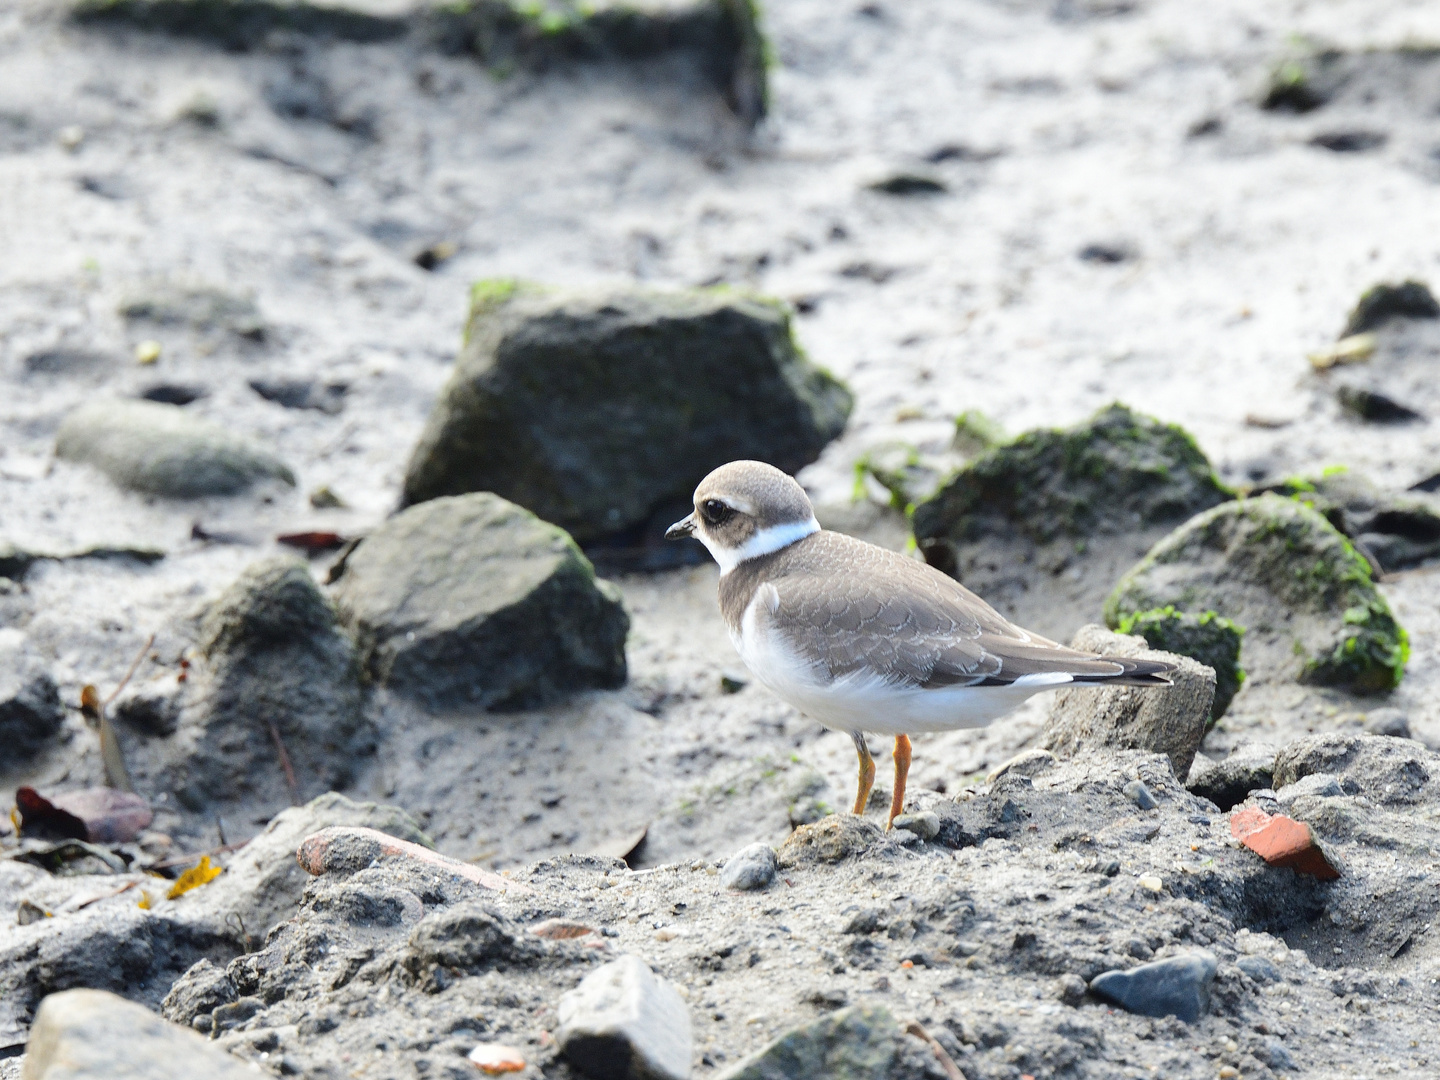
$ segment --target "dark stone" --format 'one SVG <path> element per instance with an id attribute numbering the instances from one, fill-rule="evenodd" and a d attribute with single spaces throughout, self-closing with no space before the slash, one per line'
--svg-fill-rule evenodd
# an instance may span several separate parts
<path id="1" fill-rule="evenodd" d="M 57 686 L 46 669 L 37 659 L 25 652 L 21 644 L 0 640 L 0 742 L 8 759 L 23 760 L 33 757 L 57 736 L 64 721 L 64 712 Z M 5 635 L 15 634 L 6 630 Z"/>
<path id="2" fill-rule="evenodd" d="M 1081 248 L 1077 253 L 1078 258 L 1085 262 L 1114 265 L 1133 260 L 1137 255 L 1129 245 L 1112 243 L 1090 243 Z"/>
<path id="3" fill-rule="evenodd" d="M 1399 423 L 1423 420 L 1423 415 L 1377 390 L 1342 384 L 1336 387 L 1336 399 L 1345 410 L 1365 421 L 1379 423 Z"/>
<path id="4" fill-rule="evenodd" d="M 868 185 L 871 190 L 888 195 L 901 196 L 931 195 L 947 193 L 948 188 L 942 181 L 934 177 L 910 173 L 899 173 L 874 182 Z"/>
<path id="5" fill-rule="evenodd" d="M 712 469 L 735 458 L 760 458 L 792 473 L 811 462 L 842 429 L 852 403 L 845 387 L 806 360 L 792 341 L 788 314 L 781 305 L 722 290 L 566 294 L 512 281 L 488 281 L 475 285 L 465 347 L 410 460 L 402 498 L 407 505 L 466 492 L 491 491 L 568 530 L 583 544 L 651 522 L 655 510 L 674 503 L 687 505 L 696 484 Z"/>
<path id="6" fill-rule="evenodd" d="M 629 621 L 615 588 L 595 578 L 592 567 L 565 532 L 493 494 L 476 494 L 432 500 L 398 514 L 364 539 L 346 558 L 335 596 L 357 637 L 363 667 L 372 681 L 440 708 L 469 703 L 500 710 L 535 707 L 576 690 L 619 687 L 626 679 L 624 647 Z"/>
<path id="7" fill-rule="evenodd" d="M 1146 964 L 1124 971 L 1106 971 L 1089 982 L 1091 992 L 1131 1012 L 1154 1017 L 1174 1016 L 1188 1024 L 1196 1023 L 1208 1010 L 1211 985 L 1214 979 L 1217 965 L 1214 957 L 1207 952 L 1195 952 Z"/>
<path id="8" fill-rule="evenodd" d="M 889 1080 L 897 1052 L 898 1025 L 889 1010 L 880 1005 L 855 1005 L 788 1031 L 744 1062 L 723 1074 L 723 1080 L 809 1080 L 818 1076 L 836 1080 Z"/>
<path id="9" fill-rule="evenodd" d="M 249 385 L 260 397 L 290 409 L 310 409 L 333 415 L 342 411 L 348 384 L 340 383 L 320 384 L 312 380 L 281 380 L 251 379 Z"/>
<path id="10" fill-rule="evenodd" d="M 162 383 L 151 386 L 141 392 L 140 397 L 145 400 L 176 406 L 184 406 L 206 396 L 208 392 L 202 387 L 181 384 Z"/>
<path id="11" fill-rule="evenodd" d="M 1359 130 L 1349 130 L 1320 133 L 1310 139 L 1310 145 L 1339 153 L 1358 153 L 1380 148 L 1388 141 L 1388 135 L 1382 132 Z"/>
<path id="12" fill-rule="evenodd" d="M 279 557 L 248 568 L 207 611 L 200 625 L 198 648 L 206 663 L 192 671 L 191 682 L 199 681 L 164 754 L 164 781 L 183 801 L 197 806 L 251 798 L 275 806 L 347 784 L 369 743 L 361 712 L 361 686 L 352 643 L 340 627 L 333 607 L 314 582 L 303 563 Z M 298 790 L 290 791 L 280 748 L 293 767 Z"/>
<path id="13" fill-rule="evenodd" d="M 1353 471 L 1340 469 L 1315 477 L 1295 477 L 1262 488 L 1310 505 L 1353 542 L 1385 572 L 1410 568 L 1440 554 L 1440 502 L 1421 490 L 1414 494 L 1395 493 L 1383 490 Z"/>
<path id="14" fill-rule="evenodd" d="M 1362 295 L 1351 313 L 1341 334 L 1341 338 L 1378 329 L 1391 319 L 1440 319 L 1440 306 L 1425 283 L 1408 280 L 1398 285 L 1377 284 Z"/>

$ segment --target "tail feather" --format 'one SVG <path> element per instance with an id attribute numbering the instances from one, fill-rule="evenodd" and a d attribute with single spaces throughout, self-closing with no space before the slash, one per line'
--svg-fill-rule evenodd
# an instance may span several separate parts
<path id="1" fill-rule="evenodd" d="M 1111 656 L 1104 656 L 1104 660 L 1118 664 L 1122 667 L 1122 671 L 1114 674 L 1077 674 L 1072 677 L 1075 683 L 1126 686 L 1173 686 L 1173 680 L 1169 677 L 1176 669 L 1176 665 L 1164 661 L 1142 660 Z"/>

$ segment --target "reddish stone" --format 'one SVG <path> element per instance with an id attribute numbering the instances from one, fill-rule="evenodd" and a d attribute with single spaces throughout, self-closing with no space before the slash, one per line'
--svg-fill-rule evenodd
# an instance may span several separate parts
<path id="1" fill-rule="evenodd" d="M 1230 821 L 1232 837 L 1264 859 L 1269 865 L 1286 868 L 1324 880 L 1340 878 L 1340 873 L 1331 863 L 1315 838 L 1308 824 L 1294 820 L 1284 815 L 1269 815 L 1256 808 L 1247 808 L 1233 814 Z"/>

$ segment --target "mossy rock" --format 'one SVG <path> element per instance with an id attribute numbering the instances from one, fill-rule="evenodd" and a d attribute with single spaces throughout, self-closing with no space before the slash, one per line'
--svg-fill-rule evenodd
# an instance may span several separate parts
<path id="1" fill-rule="evenodd" d="M 1234 496 L 1217 478 L 1206 457 L 1186 431 L 1114 404 L 1074 428 L 1034 430 L 986 452 L 956 472 L 933 497 L 916 505 L 913 515 L 914 535 L 928 562 L 962 580 L 1012 619 L 1049 637 L 1065 640 L 1085 623 L 1097 620 L 1103 600 L 1118 576 L 1176 524 Z"/>
<path id="2" fill-rule="evenodd" d="M 1382 283 L 1375 285 L 1363 294 L 1350 314 L 1340 335 L 1341 339 L 1377 329 L 1392 319 L 1440 319 L 1440 306 L 1425 283 L 1408 279 L 1397 285 Z"/>
<path id="3" fill-rule="evenodd" d="M 628 290 L 570 294 L 509 281 L 477 285 L 463 351 L 410 460 L 402 494 L 406 505 L 469 491 L 491 491 L 566 529 L 582 544 L 631 533 L 650 538 L 687 510 L 695 484 L 718 465 L 739 458 L 760 459 L 792 473 L 813 461 L 843 427 L 853 400 L 843 385 L 805 358 L 792 337 L 789 313 L 783 305 L 724 289 L 663 292 Z"/>
<path id="4" fill-rule="evenodd" d="M 1309 505 L 1354 542 L 1364 556 L 1372 560 L 1379 569 L 1387 573 L 1414 567 L 1440 556 L 1440 497 L 1422 492 L 1391 492 L 1380 488 L 1353 470 L 1337 468 L 1312 477 L 1291 477 L 1263 489 Z"/>
<path id="5" fill-rule="evenodd" d="M 1210 726 L 1223 715 L 1246 676 L 1239 663 L 1244 629 L 1232 621 L 1209 610 L 1196 614 L 1178 611 L 1172 606 L 1126 615 L 1112 629 L 1119 633 L 1143 637 L 1151 648 L 1190 657 L 1213 669 L 1216 675 L 1216 688 L 1210 714 Z"/>
<path id="6" fill-rule="evenodd" d="M 899 1024 L 889 1010 L 879 1004 L 861 1004 L 845 1008 L 789 1030 L 752 1056 L 724 1073 L 721 1080 L 806 1080 L 823 1077 L 833 1080 L 884 1080 L 897 1075 L 913 1075 L 907 1070 L 900 1072 L 894 1068 L 898 1047 Z"/>
<path id="7" fill-rule="evenodd" d="M 618 688 L 626 679 L 625 642 L 629 622 L 617 589 L 596 579 L 592 566 L 567 533 L 492 493 L 439 498 L 401 512 L 363 539 L 344 559 L 335 592 L 339 608 L 356 637 L 363 669 L 372 682 L 433 708 L 475 706 L 496 711 L 538 707 L 578 690 Z"/>
<path id="8" fill-rule="evenodd" d="M 77 0 L 71 10 L 77 22 L 96 24 L 119 24 L 206 40 L 233 49 L 257 48 L 276 30 L 349 41 L 374 42 L 406 37 L 449 53 L 468 53 L 498 70 L 517 67 L 540 70 L 562 60 L 642 60 L 674 53 L 690 53 L 736 114 L 751 126 L 767 112 L 769 54 L 754 0 Z"/>
<path id="9" fill-rule="evenodd" d="M 1105 606 L 1106 623 L 1117 627 L 1137 614 L 1167 607 L 1197 615 L 1214 611 L 1246 629 L 1241 659 L 1250 677 L 1270 681 L 1292 680 L 1364 693 L 1387 691 L 1399 683 L 1409 651 L 1407 637 L 1375 587 L 1368 561 L 1315 509 L 1272 493 L 1216 507 L 1190 520 L 1163 540 L 1119 582 Z"/>

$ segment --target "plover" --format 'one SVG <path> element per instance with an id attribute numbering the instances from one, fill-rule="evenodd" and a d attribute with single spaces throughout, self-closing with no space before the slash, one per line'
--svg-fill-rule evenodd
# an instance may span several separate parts
<path id="1" fill-rule="evenodd" d="M 1157 661 L 1104 657 L 1073 650 L 1015 626 L 960 583 L 921 562 L 819 526 L 806 493 L 794 479 L 768 464 L 737 460 L 712 471 L 694 491 L 694 512 L 667 529 L 666 538 L 697 537 L 720 566 L 719 604 L 734 645 L 757 681 L 827 728 L 850 733 L 859 756 L 859 787 L 853 812 L 864 813 L 876 770 L 863 732 L 894 735 L 895 781 L 887 827 L 902 810 L 911 752 L 909 734 L 986 726 L 1039 692 L 1069 684 L 1167 686 L 1173 665 Z"/>

